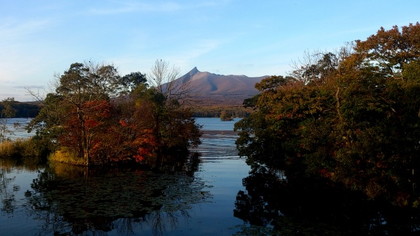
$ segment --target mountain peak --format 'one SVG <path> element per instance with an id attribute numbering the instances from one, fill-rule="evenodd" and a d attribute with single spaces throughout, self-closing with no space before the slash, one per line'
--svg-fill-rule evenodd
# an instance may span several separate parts
<path id="1" fill-rule="evenodd" d="M 259 82 L 267 76 L 255 77 L 249 77 L 242 75 L 223 75 L 206 72 L 201 72 L 195 67 L 184 75 L 174 81 L 174 86 L 181 88 L 185 85 L 182 84 L 188 83 L 188 92 L 191 99 L 199 104 L 227 104 L 242 105 L 243 100 L 253 96 L 259 92 L 255 87 L 255 84 Z"/>
<path id="2" fill-rule="evenodd" d="M 198 67 L 194 67 L 194 68 L 184 75 L 177 80 L 179 80 L 183 82 L 184 83 L 191 80 L 196 74 L 200 73 L 200 71 L 196 68 Z"/>
<path id="3" fill-rule="evenodd" d="M 192 70 L 187 73 L 188 75 L 192 76 L 200 72 L 197 68 L 198 67 L 194 67 Z"/>

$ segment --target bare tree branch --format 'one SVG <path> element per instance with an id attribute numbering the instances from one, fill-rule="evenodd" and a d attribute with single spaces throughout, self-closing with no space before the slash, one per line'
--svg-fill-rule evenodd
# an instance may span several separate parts
<path id="1" fill-rule="evenodd" d="M 151 72 L 148 76 L 150 84 L 163 94 L 166 98 L 179 100 L 181 102 L 187 101 L 189 90 L 190 85 L 189 81 L 181 81 L 177 80 L 179 77 L 179 69 L 174 66 L 170 66 L 169 62 L 160 59 L 155 61 L 155 63 L 151 70 Z"/>

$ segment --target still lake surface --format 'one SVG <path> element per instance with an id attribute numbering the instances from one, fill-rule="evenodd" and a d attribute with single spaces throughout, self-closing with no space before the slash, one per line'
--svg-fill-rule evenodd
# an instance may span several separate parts
<path id="1" fill-rule="evenodd" d="M 200 155 L 200 162 L 188 172 L 172 173 L 158 173 L 134 170 L 94 170 L 58 165 L 43 166 L 16 164 L 0 160 L 0 235 L 201 235 L 233 235 L 247 224 L 234 216 L 235 200 L 239 190 L 243 190 L 242 179 L 247 176 L 250 169 L 245 160 L 238 157 L 235 145 L 236 135 L 233 131 L 233 124 L 239 120 L 221 122 L 219 118 L 196 118 L 197 123 L 202 125 L 203 132 L 202 143 L 196 150 Z M 20 138 L 29 135 L 18 129 L 12 138 Z M 24 124 L 27 119 L 10 119 L 10 124 L 18 122 Z"/>

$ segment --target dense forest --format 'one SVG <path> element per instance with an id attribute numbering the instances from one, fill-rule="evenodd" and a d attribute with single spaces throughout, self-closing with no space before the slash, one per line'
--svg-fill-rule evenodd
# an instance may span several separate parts
<path id="1" fill-rule="evenodd" d="M 260 94 L 243 103 L 254 110 L 251 115 L 237 123 L 235 128 L 239 133 L 237 144 L 241 156 L 247 156 L 247 161 L 253 168 L 253 174 L 269 173 L 273 176 L 285 176 L 288 182 L 311 183 L 315 180 L 326 181 L 329 186 L 335 185 L 345 189 L 362 193 L 369 199 L 375 199 L 388 202 L 396 206 L 414 208 L 420 208 L 420 108 L 420 23 L 400 27 L 396 26 L 388 30 L 382 28 L 375 34 L 364 40 L 357 40 L 349 47 L 344 47 L 336 53 L 327 52 L 313 55 L 308 62 L 297 68 L 288 76 L 273 76 L 257 84 Z M 284 188 L 281 177 L 276 180 Z M 248 192 L 250 198 L 257 192 Z M 246 197 L 241 196 L 242 202 Z"/>
<path id="2" fill-rule="evenodd" d="M 0 111 L 1 117 L 5 117 L 5 105 L 10 105 L 10 106 L 13 111 L 10 115 L 10 117 L 17 118 L 30 118 L 35 117 L 38 113 L 40 109 L 40 103 L 36 102 L 20 102 L 16 101 L 12 98 L 8 98 L 0 102 Z"/>

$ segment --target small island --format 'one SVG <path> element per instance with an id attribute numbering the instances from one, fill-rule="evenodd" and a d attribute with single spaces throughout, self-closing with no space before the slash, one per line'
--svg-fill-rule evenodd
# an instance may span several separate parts
<path id="1" fill-rule="evenodd" d="M 83 166 L 111 165 L 120 164 L 136 164 L 150 168 L 158 168 L 169 162 L 181 160 L 186 156 L 190 147 L 197 146 L 200 142 L 200 131 L 193 118 L 191 112 L 180 104 L 178 95 L 172 91 L 161 89 L 162 84 L 149 85 L 144 74 L 136 72 L 123 76 L 119 75 L 115 67 L 111 65 L 98 65 L 86 63 L 73 63 L 59 78 L 55 92 L 49 93 L 42 103 L 39 113 L 30 123 L 28 127 L 28 131 L 34 131 L 37 135 L 27 140 L 22 140 L 1 143 L 2 156 L 18 157 L 27 156 L 41 156 L 51 161 Z M 3 117 L 12 116 L 13 112 L 8 103 L 3 102 L 8 109 L 3 109 Z M 161 71 L 167 71 L 167 64 L 161 61 L 156 61 L 156 67 Z M 156 78 L 156 81 L 161 81 L 165 78 Z"/>
<path id="2" fill-rule="evenodd" d="M 223 121 L 231 121 L 233 120 L 233 116 L 227 112 L 226 111 L 222 111 L 220 115 L 220 119 Z"/>

